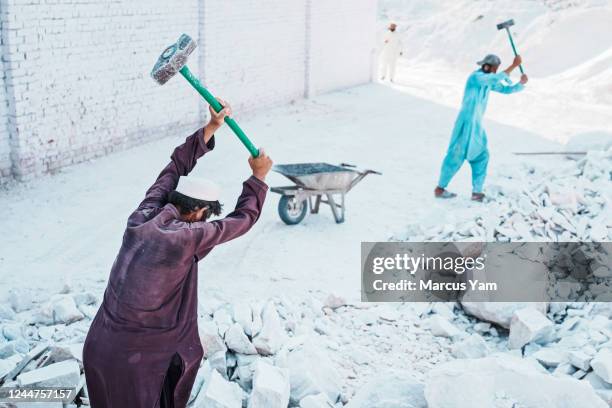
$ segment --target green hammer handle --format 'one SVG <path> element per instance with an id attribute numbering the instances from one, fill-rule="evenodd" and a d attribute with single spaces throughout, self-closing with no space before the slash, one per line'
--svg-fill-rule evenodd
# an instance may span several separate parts
<path id="1" fill-rule="evenodd" d="M 506 26 L 506 31 L 507 31 L 510 42 L 515 56 L 517 56 L 518 55 L 513 39 L 509 29 Z M 524 69 L 523 71 L 522 63 L 519 67 L 521 74 L 524 74 Z"/>
<path id="2" fill-rule="evenodd" d="M 192 73 L 186 65 L 180 69 L 180 72 L 183 76 L 213 108 L 216 112 L 220 112 L 224 108 L 217 100 L 201 83 Z M 251 154 L 255 158 L 259 156 L 259 151 L 253 144 L 248 137 L 235 121 L 227 115 L 225 121 Z"/>

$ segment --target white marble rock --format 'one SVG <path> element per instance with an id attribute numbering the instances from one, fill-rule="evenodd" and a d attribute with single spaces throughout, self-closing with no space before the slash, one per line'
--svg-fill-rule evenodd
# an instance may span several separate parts
<path id="1" fill-rule="evenodd" d="M 508 341 L 508 347 L 512 349 L 520 348 L 526 344 L 532 342 L 547 341 L 554 331 L 554 324 L 546 316 L 536 309 L 530 308 L 516 310 L 512 317 L 510 327 L 510 333 Z"/>
<path id="2" fill-rule="evenodd" d="M 534 308 L 542 313 L 546 313 L 547 304 L 543 302 L 523 302 L 519 303 L 505 302 L 462 302 L 461 304 L 465 312 L 475 317 L 488 322 L 494 323 L 504 328 L 509 329 L 514 312 L 521 309 L 529 307 Z"/>
<path id="3" fill-rule="evenodd" d="M 193 404 L 193 408 L 242 408 L 242 400 L 243 392 L 239 385 L 223 378 L 217 371 L 213 370 L 210 376 L 205 382 L 197 396 Z"/>
<path id="4" fill-rule="evenodd" d="M 254 363 L 254 371 L 252 391 L 249 399 L 248 408 L 287 408 L 290 396 L 290 390 L 289 373 L 288 369 L 276 367 L 262 359 Z"/>
<path id="5" fill-rule="evenodd" d="M 334 408 L 335 406 L 328 400 L 327 396 L 323 393 L 313 395 L 309 395 L 305 397 L 300 400 L 299 408 Z"/>
<path id="6" fill-rule="evenodd" d="M 324 307 L 331 308 L 329 309 L 335 310 L 343 306 L 346 306 L 347 304 L 346 300 L 342 297 L 334 294 L 329 294 L 325 301 L 324 302 Z"/>
<path id="7" fill-rule="evenodd" d="M 245 334 L 249 336 L 253 336 L 253 318 L 252 311 L 249 305 L 241 302 L 233 306 L 232 310 L 233 314 L 233 318 L 236 323 L 240 324 Z"/>
<path id="8" fill-rule="evenodd" d="M 19 324 L 13 323 L 11 324 L 7 324 L 2 327 L 2 334 L 6 339 L 10 341 L 19 339 L 23 337 L 21 327 Z"/>
<path id="9" fill-rule="evenodd" d="M 260 355 L 273 355 L 279 350 L 287 339 L 287 336 L 285 331 L 281 324 L 280 319 L 273 302 L 268 302 L 265 307 L 262 314 L 263 326 L 258 335 L 254 338 L 252 342 Z"/>
<path id="10" fill-rule="evenodd" d="M 225 353 L 227 350 L 225 343 L 219 334 L 218 327 L 214 321 L 198 321 L 198 329 L 200 340 L 202 344 L 204 351 L 204 356 L 205 358 L 219 352 Z"/>
<path id="11" fill-rule="evenodd" d="M 574 407 L 607 408 L 607 404 L 597 395 L 591 386 L 568 376 L 557 377 L 550 374 L 543 368 L 537 364 L 528 360 L 506 354 L 499 354 L 494 356 L 478 359 L 455 360 L 435 366 L 426 376 L 425 387 L 425 397 L 427 401 L 427 408 L 462 408 L 485 407 L 530 407 L 547 408 Z"/>
<path id="12" fill-rule="evenodd" d="M 451 350 L 452 355 L 456 358 L 479 358 L 487 356 L 490 352 L 489 348 L 486 342 L 483 337 L 477 334 L 473 334 L 457 342 L 452 345 Z"/>
<path id="13" fill-rule="evenodd" d="M 327 396 L 329 400 L 335 403 L 339 398 L 341 391 L 341 381 L 334 366 L 331 363 L 329 355 L 323 350 L 309 343 L 308 342 L 290 352 L 287 358 L 287 362 L 290 374 L 290 380 L 291 390 L 290 399 L 292 404 L 297 405 L 302 398 L 309 395 L 323 393 Z"/>
<path id="14" fill-rule="evenodd" d="M 51 306 L 53 313 L 53 318 L 55 323 L 65 323 L 67 324 L 75 322 L 84 318 L 84 316 L 79 309 L 78 309 L 73 297 L 70 295 L 55 295 L 51 300 Z"/>
<path id="15" fill-rule="evenodd" d="M 424 322 L 425 327 L 429 329 L 434 336 L 452 338 L 458 337 L 461 333 L 455 326 L 440 315 L 434 315 L 428 319 Z"/>
<path id="16" fill-rule="evenodd" d="M 0 304 L 0 319 L 11 320 L 15 318 L 16 317 L 16 313 L 15 312 L 9 305 L 5 304 Z"/>
<path id="17" fill-rule="evenodd" d="M 23 373 L 17 376 L 17 381 L 20 387 L 68 387 L 72 388 L 76 387 L 80 379 L 80 368 L 77 360 L 68 360 L 56 363 L 31 371 Z"/>
<path id="18" fill-rule="evenodd" d="M 612 385 L 612 350 L 608 348 L 603 348 L 595 355 L 590 364 L 596 374 L 604 381 Z"/>
<path id="19" fill-rule="evenodd" d="M 245 333 L 244 333 L 242 325 L 238 323 L 234 323 L 225 333 L 225 343 L 229 349 L 238 353 L 245 354 L 257 354 L 257 351 L 255 347 L 250 341 Z"/>
<path id="20" fill-rule="evenodd" d="M 575 367 L 584 371 L 588 371 L 590 367 L 590 363 L 594 356 L 588 354 L 581 350 L 573 350 L 568 353 L 569 360 L 571 364 Z"/>

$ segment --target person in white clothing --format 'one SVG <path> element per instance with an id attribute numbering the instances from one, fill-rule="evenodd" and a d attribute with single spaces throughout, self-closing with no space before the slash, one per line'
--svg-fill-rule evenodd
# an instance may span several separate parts
<path id="1" fill-rule="evenodd" d="M 384 37 L 384 41 L 380 57 L 381 73 L 381 80 L 385 80 L 389 76 L 390 81 L 394 83 L 398 56 L 403 55 L 402 44 L 400 34 L 396 31 L 398 26 L 394 23 L 391 23 Z"/>

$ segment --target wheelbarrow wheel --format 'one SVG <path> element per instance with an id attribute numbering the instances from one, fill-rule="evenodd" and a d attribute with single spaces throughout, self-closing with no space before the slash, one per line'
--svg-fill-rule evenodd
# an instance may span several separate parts
<path id="1" fill-rule="evenodd" d="M 294 225 L 299 224 L 303 220 L 306 215 L 308 207 L 306 199 L 298 201 L 295 196 L 282 196 L 279 202 L 278 209 L 279 215 L 283 222 L 288 225 Z"/>

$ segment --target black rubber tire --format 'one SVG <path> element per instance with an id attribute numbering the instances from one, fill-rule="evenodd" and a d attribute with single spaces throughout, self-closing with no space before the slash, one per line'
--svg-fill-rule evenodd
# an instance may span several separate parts
<path id="1" fill-rule="evenodd" d="M 280 217 L 283 222 L 288 225 L 295 225 L 300 223 L 305 217 L 308 209 L 308 205 L 305 198 L 301 203 L 298 203 L 296 208 L 292 209 L 290 208 L 294 206 L 296 200 L 294 196 L 288 196 L 282 195 L 279 201 L 278 212 Z"/>

